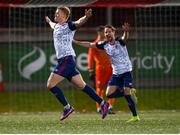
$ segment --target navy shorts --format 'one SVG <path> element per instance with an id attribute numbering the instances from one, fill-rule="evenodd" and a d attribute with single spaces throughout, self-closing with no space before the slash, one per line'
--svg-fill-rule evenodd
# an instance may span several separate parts
<path id="1" fill-rule="evenodd" d="M 119 75 L 115 75 L 113 74 L 110 81 L 109 80 L 108 86 L 113 86 L 114 85 L 120 87 L 118 88 L 122 88 L 127 87 L 132 88 L 132 79 L 133 81 L 132 73 L 131 72 L 127 72 Z"/>
<path id="2" fill-rule="evenodd" d="M 68 56 L 64 57 L 60 59 L 58 59 L 58 63 L 55 67 L 53 71 L 53 73 L 57 74 L 64 77 L 70 81 L 71 81 L 72 77 L 78 74 L 80 74 L 80 73 L 76 67 L 76 63 L 75 58 L 74 56 Z"/>

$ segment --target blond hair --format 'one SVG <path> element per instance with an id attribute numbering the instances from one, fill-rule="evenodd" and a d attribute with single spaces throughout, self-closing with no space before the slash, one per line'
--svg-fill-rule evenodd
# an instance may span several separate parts
<path id="1" fill-rule="evenodd" d="M 65 6 L 60 6 L 56 8 L 60 10 L 65 14 L 66 18 L 67 21 L 70 16 L 71 12 L 69 8 Z"/>

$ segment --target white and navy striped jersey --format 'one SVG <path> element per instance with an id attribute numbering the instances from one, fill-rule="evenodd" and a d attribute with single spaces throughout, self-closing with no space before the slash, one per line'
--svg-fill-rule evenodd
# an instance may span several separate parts
<path id="1" fill-rule="evenodd" d="M 72 22 L 67 22 L 61 25 L 57 23 L 54 28 L 53 35 L 55 51 L 56 51 L 56 55 L 57 59 L 63 58 L 63 57 L 71 55 L 73 56 L 77 56 L 76 55 L 72 46 L 72 42 L 75 32 L 76 28 L 74 23 Z"/>
<path id="2" fill-rule="evenodd" d="M 102 49 L 104 49 L 109 56 L 111 60 L 113 70 L 113 74 L 117 75 L 122 74 L 126 72 L 132 71 L 132 66 L 128 53 L 125 43 L 121 40 L 117 40 L 116 39 L 115 44 L 112 45 L 108 42 L 103 41 L 99 42 L 96 44 L 97 48 Z"/>

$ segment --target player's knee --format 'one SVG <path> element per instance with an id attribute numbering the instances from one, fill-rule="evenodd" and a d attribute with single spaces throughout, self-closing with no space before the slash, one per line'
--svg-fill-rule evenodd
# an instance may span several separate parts
<path id="1" fill-rule="evenodd" d="M 107 94 L 106 95 L 107 98 L 112 98 L 111 95 Z"/>
<path id="2" fill-rule="evenodd" d="M 130 88 L 125 88 L 124 91 L 124 95 L 130 95 Z"/>
<path id="3" fill-rule="evenodd" d="M 84 89 L 86 85 L 84 84 L 78 84 L 77 87 L 78 89 L 83 90 Z"/>
<path id="4" fill-rule="evenodd" d="M 108 87 L 106 91 L 106 95 L 107 97 L 112 95 L 116 90 L 116 88 L 110 88 Z"/>
<path id="5" fill-rule="evenodd" d="M 106 97 L 109 98 L 114 98 L 113 95 L 113 93 L 109 92 L 107 94 L 106 92 Z"/>
<path id="6" fill-rule="evenodd" d="M 50 89 L 54 87 L 52 83 L 48 82 L 47 83 L 47 88 Z"/>
<path id="7" fill-rule="evenodd" d="M 112 93 L 111 92 L 107 90 L 106 93 L 106 97 L 109 97 Z"/>
<path id="8" fill-rule="evenodd" d="M 109 94 L 106 90 L 105 96 L 106 95 L 107 98 L 109 96 Z"/>

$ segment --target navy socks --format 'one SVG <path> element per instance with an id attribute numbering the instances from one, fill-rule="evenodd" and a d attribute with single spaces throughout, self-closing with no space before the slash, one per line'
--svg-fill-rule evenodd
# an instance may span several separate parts
<path id="1" fill-rule="evenodd" d="M 60 88 L 59 88 L 56 86 L 50 89 L 50 90 L 56 97 L 61 104 L 63 104 L 63 106 L 69 105 L 68 104 L 68 102 Z"/>
<path id="2" fill-rule="evenodd" d="M 125 97 L 128 103 L 128 105 L 133 115 L 133 116 L 137 116 L 136 108 L 135 103 L 131 96 L 132 95 L 125 95 Z"/>
<path id="3" fill-rule="evenodd" d="M 122 89 L 122 91 L 119 89 L 118 88 L 115 92 L 110 95 L 106 96 L 109 98 L 116 98 L 124 96 L 124 93 Z"/>
<path id="4" fill-rule="evenodd" d="M 87 94 L 93 99 L 100 104 L 102 104 L 100 103 L 104 100 L 96 94 L 95 90 L 93 90 L 90 86 L 86 85 L 83 90 L 86 94 Z"/>
<path id="5" fill-rule="evenodd" d="M 124 92 L 119 89 L 118 88 L 115 92 L 108 96 L 106 97 L 111 98 L 116 98 L 124 96 L 128 103 L 128 105 L 133 115 L 133 116 L 137 116 L 136 108 L 135 103 L 131 96 L 132 95 L 124 95 Z"/>
<path id="6" fill-rule="evenodd" d="M 68 104 L 68 102 L 61 90 L 61 89 L 56 86 L 50 89 L 50 90 L 56 97 L 61 104 L 63 104 L 63 106 L 69 105 Z M 100 97 L 96 94 L 95 90 L 94 90 L 90 87 L 87 85 L 86 85 L 83 90 L 86 94 L 87 94 L 93 99 L 100 104 L 101 104 L 102 100 L 103 101 L 101 97 Z"/>

